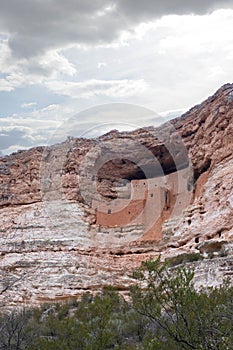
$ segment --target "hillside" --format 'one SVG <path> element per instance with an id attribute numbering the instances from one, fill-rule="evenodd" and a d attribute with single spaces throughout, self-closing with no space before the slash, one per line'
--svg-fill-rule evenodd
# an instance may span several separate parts
<path id="1" fill-rule="evenodd" d="M 163 259 L 185 254 L 185 260 L 190 261 L 200 253 L 204 258 L 194 262 L 196 285 L 218 285 L 226 276 L 233 278 L 233 185 L 232 181 L 233 163 L 233 84 L 227 84 L 220 88 L 215 94 L 180 117 L 157 128 L 151 127 L 130 132 L 119 132 L 115 130 L 96 139 L 78 139 L 70 138 L 63 143 L 48 147 L 39 147 L 0 158 L 0 173 L 1 195 L 0 199 L 1 237 L 1 305 L 34 304 L 49 300 L 60 300 L 79 295 L 86 291 L 97 291 L 106 285 L 113 284 L 122 292 L 126 291 L 131 281 L 129 272 L 150 256 L 155 257 L 161 254 Z"/>

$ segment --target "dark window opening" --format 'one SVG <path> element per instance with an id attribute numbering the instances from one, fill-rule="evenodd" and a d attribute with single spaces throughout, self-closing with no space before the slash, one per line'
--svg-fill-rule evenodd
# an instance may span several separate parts
<path id="1" fill-rule="evenodd" d="M 150 197 L 153 197 L 153 194 L 150 194 Z"/>
<path id="2" fill-rule="evenodd" d="M 169 192 L 167 189 L 165 192 L 165 206 L 166 210 L 170 208 Z"/>
<path id="3" fill-rule="evenodd" d="M 111 214 L 111 209 L 108 209 L 108 214 Z"/>
<path id="4" fill-rule="evenodd" d="M 166 190 L 165 193 L 165 202 L 167 206 L 168 197 L 168 194 Z"/>
<path id="5" fill-rule="evenodd" d="M 199 243 L 199 237 L 196 237 L 195 239 L 195 243 Z"/>

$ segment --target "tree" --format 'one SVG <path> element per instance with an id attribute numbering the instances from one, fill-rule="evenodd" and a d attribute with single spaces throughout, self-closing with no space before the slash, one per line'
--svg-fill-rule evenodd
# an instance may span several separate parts
<path id="1" fill-rule="evenodd" d="M 149 260 L 143 263 L 139 269 L 134 273 L 134 277 L 137 281 L 136 285 L 132 287 L 131 294 L 133 306 L 138 313 L 149 319 L 151 325 L 144 343 L 145 349 L 177 349 L 220 350 L 233 349 L 233 340 L 231 331 L 233 326 L 232 306 L 232 298 L 233 288 L 225 283 L 218 290 L 217 288 L 197 291 L 194 287 L 193 280 L 194 274 L 193 270 L 182 267 L 175 269 L 169 269 L 167 264 L 162 264 L 160 258 L 156 260 Z"/>
<path id="2" fill-rule="evenodd" d="M 6 315 L 2 315 L 0 318 L 0 350 L 24 350 L 28 348 L 31 343 L 33 339 L 33 333 L 32 329 L 29 325 L 29 320 L 31 316 L 31 313 L 24 310 L 18 312 L 12 312 Z"/>
<path id="3" fill-rule="evenodd" d="M 53 350 L 57 349 L 72 350 L 102 350 L 111 348 L 121 343 L 122 339 L 123 329 L 125 324 L 123 315 L 124 315 L 125 300 L 119 296 L 117 292 L 110 288 L 105 288 L 102 293 L 97 294 L 96 296 L 84 295 L 81 301 L 77 302 L 70 316 L 69 307 L 67 313 L 67 304 L 57 306 L 56 310 L 40 322 L 40 331 L 34 345 L 33 350 Z"/>

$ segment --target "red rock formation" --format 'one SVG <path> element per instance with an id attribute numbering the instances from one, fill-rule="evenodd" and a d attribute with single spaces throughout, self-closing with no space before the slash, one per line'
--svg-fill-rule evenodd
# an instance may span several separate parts
<path id="1" fill-rule="evenodd" d="M 232 277 L 233 231 L 233 184 L 232 180 L 233 164 L 233 84 L 226 84 L 211 97 L 182 116 L 156 129 L 152 127 L 123 133 L 113 131 L 97 139 L 71 139 L 61 144 L 49 147 L 39 147 L 26 151 L 21 151 L 0 159 L 0 207 L 1 227 L 0 231 L 1 259 L 1 280 L 3 284 L 11 286 L 3 296 L 6 304 L 35 303 L 43 299 L 58 299 L 65 296 L 78 295 L 85 290 L 99 290 L 102 285 L 115 283 L 122 290 L 130 284 L 129 271 L 150 256 L 154 257 L 161 253 L 164 258 L 180 254 L 200 251 L 205 256 L 219 256 L 213 260 L 205 260 L 197 264 L 197 284 L 218 284 L 226 274 Z M 157 176 L 162 173 L 169 174 L 177 170 L 186 168 L 190 159 L 194 173 L 194 184 L 192 201 L 180 215 L 171 217 L 167 216 L 161 221 L 163 238 L 159 242 L 147 241 L 153 237 L 147 236 L 145 241 L 140 240 L 143 231 L 140 226 L 130 225 L 121 230 L 97 227 L 90 208 L 92 199 L 99 195 L 107 202 L 117 196 L 118 190 L 125 181 Z M 87 216 L 92 219 L 92 225 L 87 221 Z M 109 148 L 112 156 L 106 158 Z M 190 188 L 192 191 L 192 182 L 190 177 Z"/>
<path id="2" fill-rule="evenodd" d="M 0 159 L 0 178 L 1 190 L 0 205 L 23 204 L 41 201 L 40 191 L 41 187 L 40 180 L 41 161 L 49 165 L 49 169 L 53 170 L 53 176 L 62 169 L 62 184 L 64 192 L 68 199 L 81 200 L 80 196 L 78 178 L 80 165 L 88 152 L 100 144 L 99 153 L 106 151 L 105 146 L 109 145 L 112 152 L 118 155 L 118 159 L 108 161 L 98 170 L 99 189 L 103 196 L 114 196 L 113 184 L 121 179 L 134 179 L 143 177 L 142 171 L 152 167 L 152 173 L 157 170 L 154 164 L 154 156 L 160 163 L 165 174 L 176 170 L 176 166 L 181 168 L 186 166 L 188 158 L 186 153 L 186 147 L 194 169 L 196 179 L 205 171 L 214 167 L 222 161 L 232 156 L 232 129 L 233 85 L 227 84 L 220 89 L 206 101 L 192 109 L 181 117 L 163 125 L 156 129 L 152 127 L 124 133 L 113 131 L 94 140 L 80 139 L 72 139 L 64 143 L 46 148 L 42 147 L 34 148 L 28 151 L 21 151 Z M 133 164 L 131 160 L 120 158 L 121 152 L 124 157 L 132 158 L 132 153 L 136 153 L 137 164 Z M 178 140 L 175 150 L 176 142 L 179 134 L 182 138 L 184 145 Z M 128 146 L 128 150 L 119 149 L 124 143 Z M 153 157 L 148 157 L 147 150 L 152 151 Z M 55 163 L 62 158 L 57 169 Z M 42 170 L 46 171 L 48 167 L 45 165 Z"/>

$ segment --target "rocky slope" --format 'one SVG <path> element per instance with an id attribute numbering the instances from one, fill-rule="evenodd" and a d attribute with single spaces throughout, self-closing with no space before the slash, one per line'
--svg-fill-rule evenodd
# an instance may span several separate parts
<path id="1" fill-rule="evenodd" d="M 232 180 L 233 166 L 233 84 L 226 84 L 211 97 L 182 116 L 156 129 L 152 127 L 138 130 L 129 133 L 113 131 L 97 139 L 77 139 L 69 138 L 66 142 L 49 147 L 39 147 L 26 151 L 22 151 L 0 159 L 0 210 L 1 226 L 0 231 L 1 259 L 1 305 L 10 306 L 39 302 L 54 299 L 62 299 L 78 295 L 88 290 L 96 291 L 106 284 L 114 284 L 123 292 L 131 282 L 130 271 L 150 256 L 155 257 L 162 253 L 163 259 L 185 253 L 200 252 L 206 258 L 195 263 L 197 285 L 219 284 L 227 276 L 233 279 L 233 184 Z M 120 230 L 99 228 L 91 224 L 91 200 L 97 196 L 107 201 L 117 197 L 119 187 L 127 181 L 170 173 L 188 166 L 192 169 L 193 176 L 190 180 L 192 197 L 188 205 L 181 215 L 167 218 L 162 226 L 163 238 L 158 242 L 154 242 L 152 237 L 143 237 L 141 227 L 130 225 Z"/>

